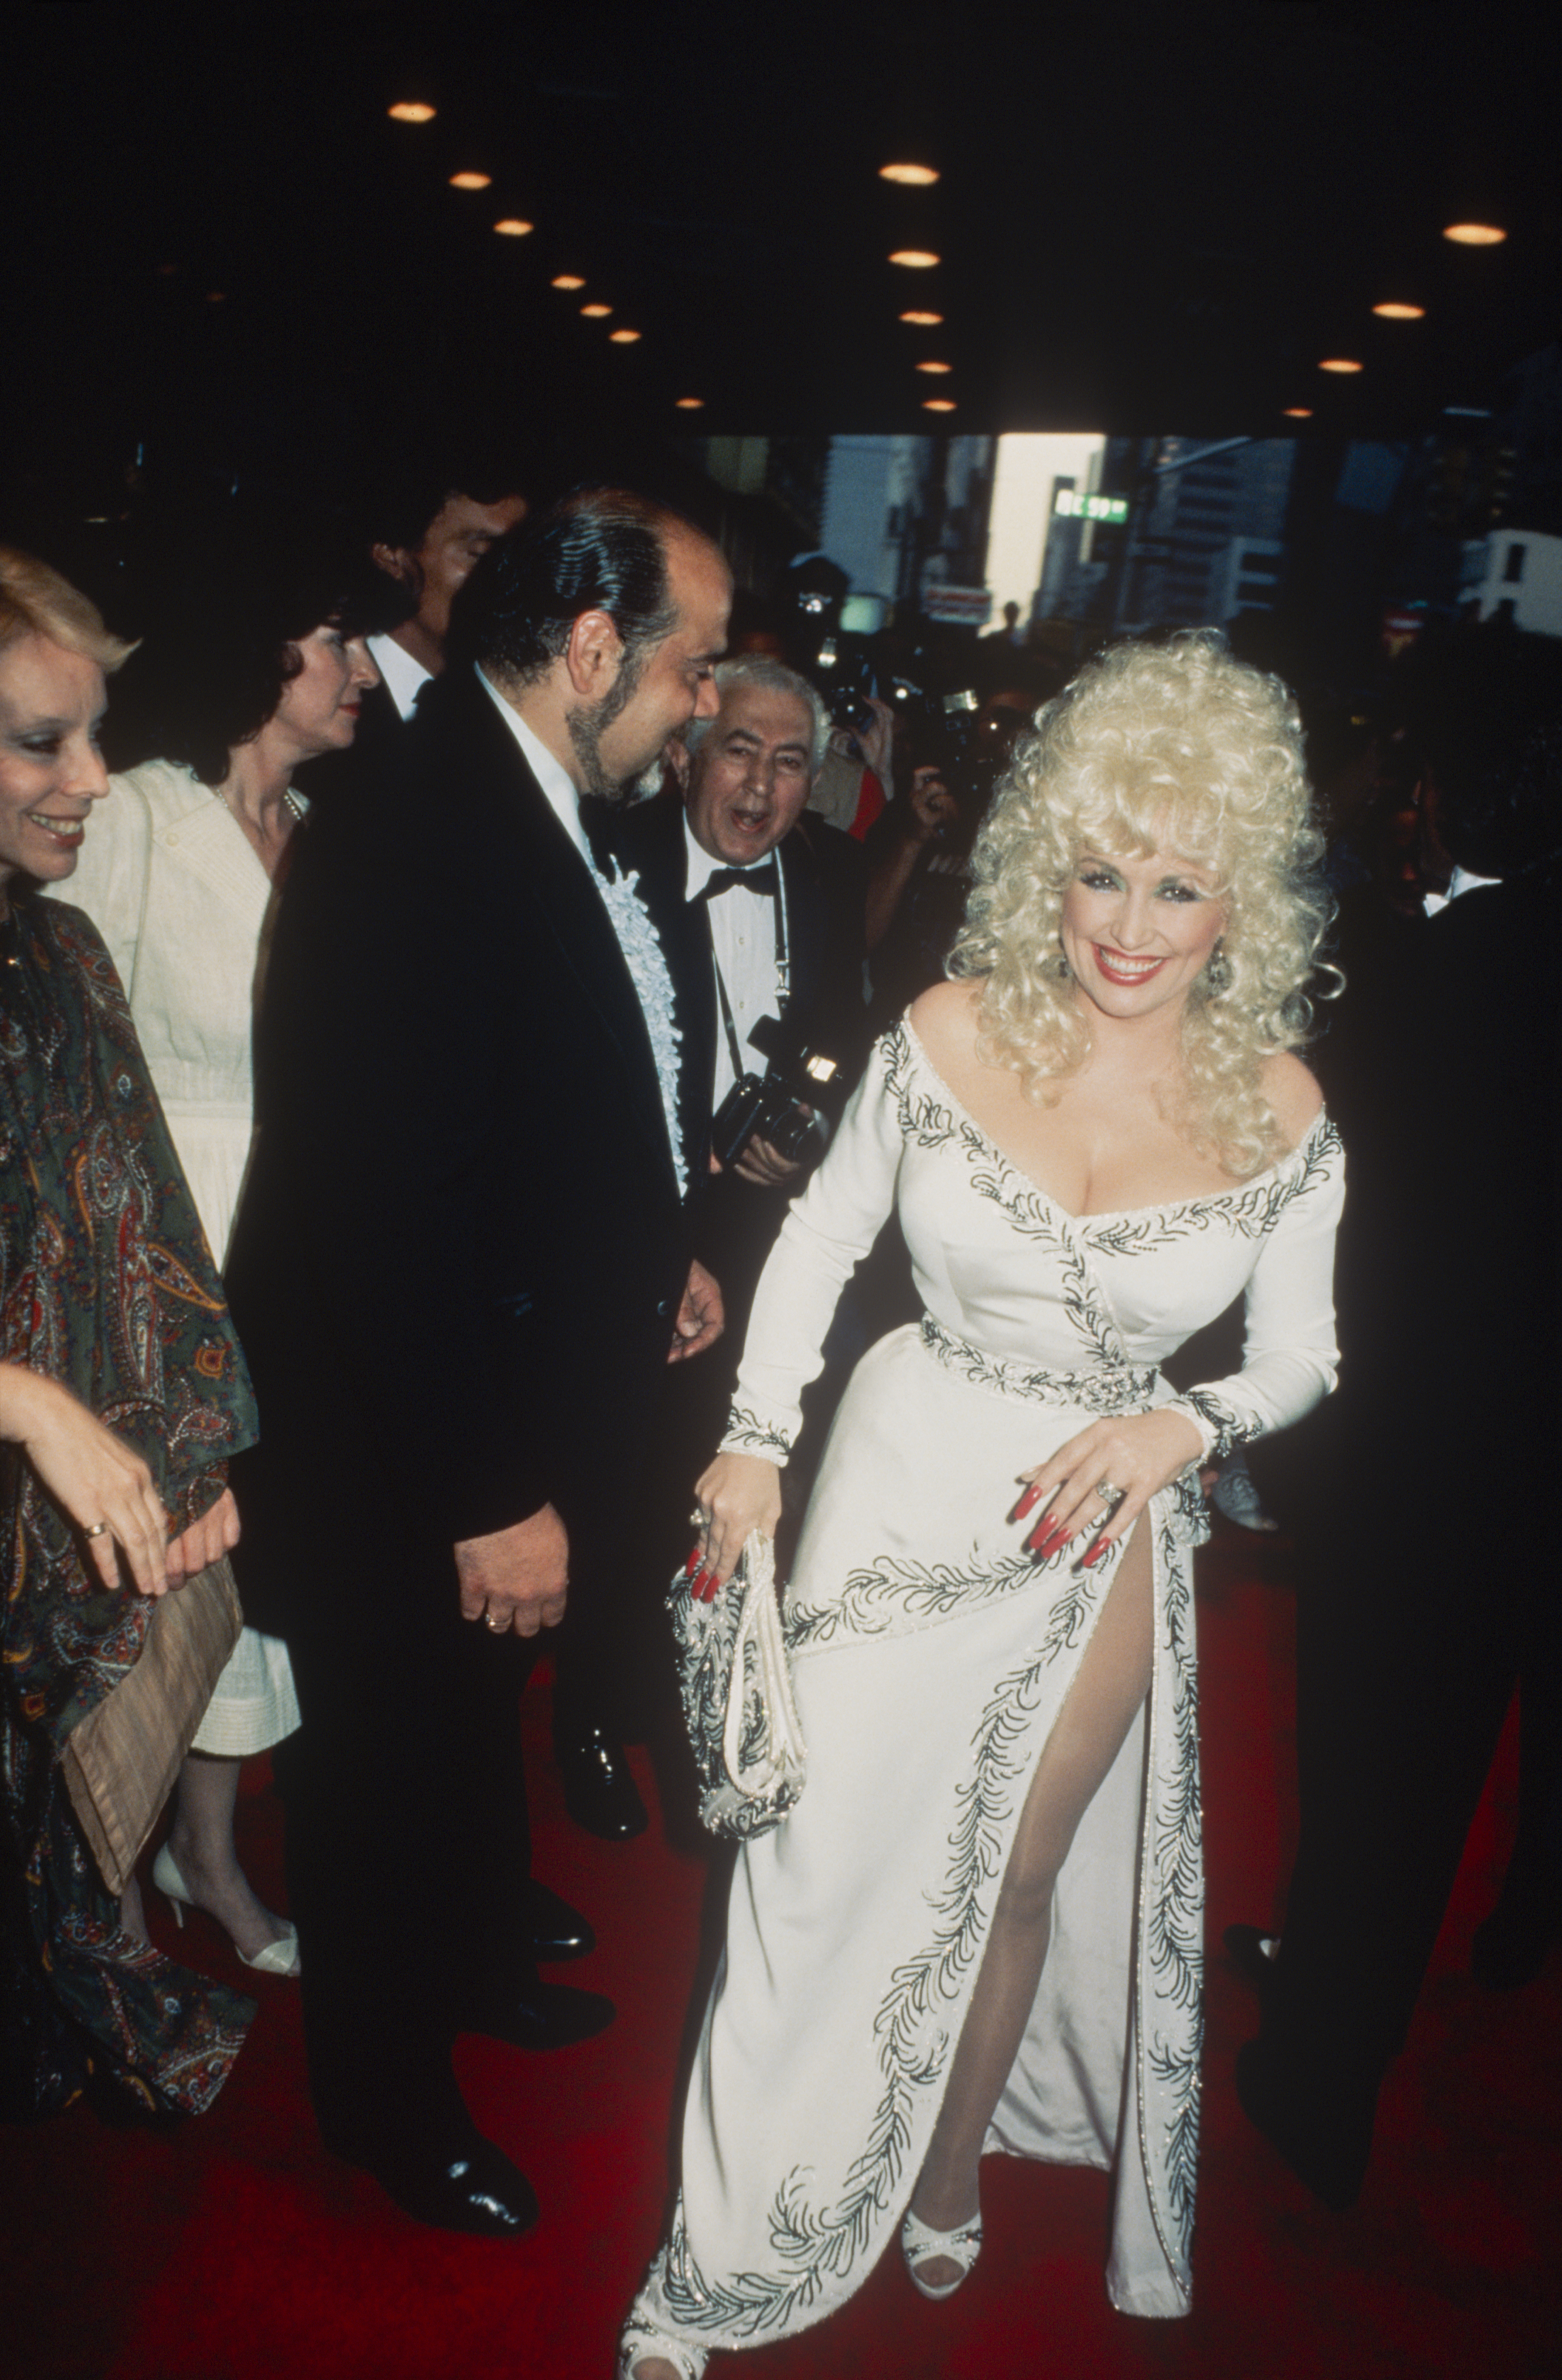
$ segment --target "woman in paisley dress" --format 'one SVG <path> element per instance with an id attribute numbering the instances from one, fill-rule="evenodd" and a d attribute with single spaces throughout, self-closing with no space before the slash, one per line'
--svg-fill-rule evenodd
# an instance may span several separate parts
<path id="1" fill-rule="evenodd" d="M 307 805 L 292 783 L 302 762 L 353 745 L 364 693 L 380 683 L 365 638 L 406 610 L 401 589 L 323 527 L 273 507 L 203 538 L 181 568 L 158 625 L 130 664 L 123 691 L 139 747 L 157 755 L 112 780 L 112 797 L 95 817 L 68 892 L 101 931 L 126 990 L 153 1084 L 218 1268 L 225 1259 L 252 1140 L 252 1018 L 274 904 Z M 298 1973 L 297 1929 L 260 1900 L 236 1858 L 234 1820 L 242 1760 L 281 1742 L 300 1722 L 287 1647 L 279 1635 L 247 1624 L 203 1718 L 180 1778 L 168 1840 L 159 1850 L 152 1877 L 180 1915 L 194 1904 L 224 1927 L 244 1964 L 270 1974 Z"/>
<path id="2" fill-rule="evenodd" d="M 70 876 L 92 803 L 109 789 L 97 742 L 106 672 L 125 657 L 92 606 L 43 565 L 0 548 L 0 1492 L 5 1527 L 0 1691 L 0 2095 L 9 2114 L 34 2115 L 66 2104 L 95 2071 L 118 2079 L 145 2107 L 195 2111 L 210 2104 L 236 2055 L 254 2004 L 178 1968 L 147 1941 L 136 1883 L 111 1898 L 74 1817 L 61 1757 L 67 1737 L 137 1664 L 155 1599 L 234 1546 L 238 1529 L 225 1464 L 256 1437 L 250 1387 L 196 1212 L 153 1093 L 119 981 L 95 929 L 72 907 L 31 897 L 34 887 Z"/>
<path id="3" fill-rule="evenodd" d="M 641 2380 L 691 2380 L 713 2349 L 755 2346 L 817 2322 L 858 2289 L 897 2228 L 912 2280 L 927 2296 L 949 2296 L 977 2261 L 983 2153 L 1098 2166 L 1114 2176 L 1108 2292 L 1122 2311 L 1169 2317 L 1188 2310 L 1198 2118 L 1202 1895 L 1191 1554 L 1206 1534 L 1198 1470 L 1307 1410 L 1333 1386 L 1332 1245 L 1342 1190 L 1338 1144 L 1295 1048 L 1308 1022 L 1302 992 L 1326 919 L 1295 708 L 1277 683 L 1230 661 L 1217 636 L 1190 632 L 1162 647 L 1120 646 L 1085 669 L 1020 743 L 974 854 L 974 890 L 951 970 L 880 1042 L 824 1165 L 788 1219 L 759 1289 L 724 1448 L 697 1485 L 705 1571 L 725 1582 L 751 1528 L 773 1534 L 784 1463 L 840 1287 L 896 1206 L 926 1314 L 871 1350 L 855 1372 L 826 1446 L 786 1594 L 785 1622 L 808 1759 L 807 1789 L 782 1827 L 743 1850 L 687 2106 L 673 2217 L 621 2339 L 620 2373 Z M 1240 1373 L 1177 1396 L 1158 1365 L 1244 1291 L 1248 1330 Z"/>

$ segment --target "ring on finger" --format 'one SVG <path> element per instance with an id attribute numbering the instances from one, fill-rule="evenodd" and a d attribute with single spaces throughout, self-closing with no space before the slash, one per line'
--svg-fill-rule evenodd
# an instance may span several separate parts
<path id="1" fill-rule="evenodd" d="M 1107 1505 L 1113 1513 L 1125 1500 L 1128 1490 L 1104 1479 L 1097 1483 L 1095 1492 Z"/>
<path id="2" fill-rule="evenodd" d="M 83 1534 L 89 1540 L 107 1534 L 109 1525 L 105 1521 L 99 1521 L 90 1524 L 84 1524 Z"/>
<path id="3" fill-rule="evenodd" d="M 490 1612 L 485 1615 L 485 1623 L 492 1633 L 506 1633 L 510 1624 L 508 1619 L 496 1617 Z"/>
<path id="4" fill-rule="evenodd" d="M 707 1516 L 702 1507 L 696 1504 L 689 1515 L 689 1523 L 692 1527 L 699 1528 L 706 1525 Z"/>

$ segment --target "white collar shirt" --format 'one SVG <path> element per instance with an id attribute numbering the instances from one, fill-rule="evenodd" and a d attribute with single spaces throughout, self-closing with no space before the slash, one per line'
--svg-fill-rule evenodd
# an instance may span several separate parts
<path id="1" fill-rule="evenodd" d="M 393 635 L 376 635 L 368 639 L 369 650 L 403 722 L 411 718 L 423 686 L 430 681 L 432 674 L 405 650 Z"/>
<path id="2" fill-rule="evenodd" d="M 1501 880 L 1478 875 L 1456 864 L 1446 894 L 1429 892 L 1423 895 L 1423 908 L 1428 917 L 1435 915 L 1456 899 L 1475 889 L 1482 889 Z"/>
<path id="3" fill-rule="evenodd" d="M 500 694 L 478 664 L 476 674 L 517 742 L 543 794 L 579 854 L 597 877 L 580 820 L 578 792 L 564 767 L 535 734 L 515 708 Z"/>
<path id="4" fill-rule="evenodd" d="M 726 888 L 706 904 L 712 950 L 730 1004 L 745 1069 L 763 1075 L 769 1060 L 748 1040 L 754 1025 L 763 1017 L 780 1015 L 781 987 L 776 954 L 775 903 L 768 888 L 754 892 L 739 883 Z M 707 854 L 694 837 L 685 814 L 686 872 L 685 898 L 697 900 L 713 872 L 725 864 Z M 716 1113 L 736 1080 L 719 998 L 711 1112 Z M 766 856 L 780 864 L 779 851 Z M 762 860 L 749 864 L 756 868 L 767 863 Z"/>

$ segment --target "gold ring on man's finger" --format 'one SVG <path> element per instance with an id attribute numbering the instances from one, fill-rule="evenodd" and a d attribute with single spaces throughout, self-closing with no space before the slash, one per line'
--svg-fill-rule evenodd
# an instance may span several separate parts
<path id="1" fill-rule="evenodd" d="M 496 1617 L 490 1613 L 485 1615 L 486 1625 L 492 1633 L 506 1633 L 510 1624 L 507 1619 Z"/>
<path id="2" fill-rule="evenodd" d="M 103 1520 L 91 1524 L 85 1524 L 83 1534 L 87 1538 L 95 1538 L 108 1533 L 109 1524 Z"/>

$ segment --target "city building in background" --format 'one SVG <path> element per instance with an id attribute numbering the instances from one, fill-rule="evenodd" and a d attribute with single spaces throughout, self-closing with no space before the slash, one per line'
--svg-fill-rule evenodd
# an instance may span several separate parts
<path id="1" fill-rule="evenodd" d="M 994 440 L 984 436 L 837 436 L 830 442 L 818 542 L 828 556 L 848 573 L 853 595 L 878 597 L 937 619 L 981 626 L 991 607 L 985 569 L 993 492 Z"/>

